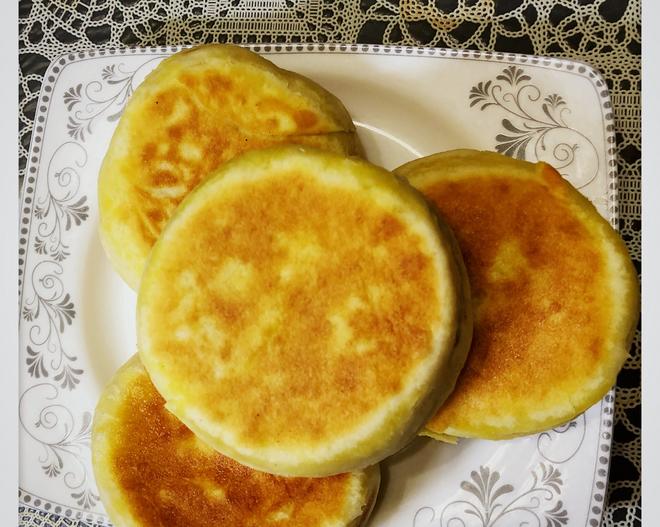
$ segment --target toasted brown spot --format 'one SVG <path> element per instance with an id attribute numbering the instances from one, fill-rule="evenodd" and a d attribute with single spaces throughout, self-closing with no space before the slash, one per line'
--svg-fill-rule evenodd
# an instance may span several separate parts
<path id="1" fill-rule="evenodd" d="M 153 172 L 152 180 L 154 185 L 161 186 L 166 186 L 176 184 L 178 177 L 170 171 L 158 170 Z"/>
<path id="2" fill-rule="evenodd" d="M 156 145 L 153 143 L 147 143 L 143 146 L 142 151 L 141 160 L 143 163 L 147 163 L 151 162 L 154 158 L 156 154 Z"/>
<path id="3" fill-rule="evenodd" d="M 162 223 L 166 219 L 162 211 L 160 210 L 155 209 L 151 209 L 146 212 L 147 216 L 151 223 L 156 224 Z"/>
<path id="4" fill-rule="evenodd" d="M 373 230 L 373 241 L 377 243 L 381 239 L 388 239 L 398 235 L 403 231 L 404 227 L 400 220 L 392 216 L 387 216 L 380 220 Z M 359 221 L 360 217 L 355 219 Z"/>
<path id="5" fill-rule="evenodd" d="M 310 111 L 306 110 L 301 110 L 293 114 L 294 119 L 300 130 L 303 132 L 313 127 L 318 121 L 317 115 Z"/>
<path id="6" fill-rule="evenodd" d="M 205 446 L 194 434 L 164 408 L 164 402 L 144 372 L 125 386 L 122 395 L 123 401 L 117 416 L 116 436 L 112 438 L 111 464 L 118 489 L 126 500 L 133 515 L 145 526 L 165 525 L 169 527 L 207 527 L 211 525 L 224 525 L 236 527 L 271 526 L 283 525 L 305 527 L 322 524 L 324 520 L 341 517 L 350 482 L 351 475 L 345 474 L 323 478 L 282 478 L 247 468 Z"/>

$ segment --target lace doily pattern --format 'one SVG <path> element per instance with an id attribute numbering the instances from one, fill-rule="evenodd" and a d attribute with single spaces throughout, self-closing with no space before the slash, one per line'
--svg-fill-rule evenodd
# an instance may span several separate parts
<path id="1" fill-rule="evenodd" d="M 256 43 L 261 42 L 354 42 L 430 46 L 526 53 L 584 60 L 603 73 L 610 91 L 616 128 L 619 187 L 619 228 L 639 271 L 641 267 L 641 121 L 640 98 L 641 66 L 641 0 L 355 0 L 19 0 L 19 177 L 23 179 L 32 132 L 40 127 L 34 120 L 38 96 L 48 64 L 61 54 L 93 48 L 192 44 L 206 42 Z M 641 524 L 640 485 L 641 453 L 640 428 L 640 334 L 638 330 L 627 364 L 619 377 L 616 392 L 611 472 L 603 523 L 606 527 L 633 527 Z M 51 525 L 53 518 L 42 518 L 44 513 L 24 506 L 20 512 L 22 525 Z M 57 525 L 83 525 L 76 520 L 63 517 Z"/>

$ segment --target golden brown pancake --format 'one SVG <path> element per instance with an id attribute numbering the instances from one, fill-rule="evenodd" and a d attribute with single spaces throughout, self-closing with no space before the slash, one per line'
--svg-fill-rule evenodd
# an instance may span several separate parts
<path id="1" fill-rule="evenodd" d="M 621 239 L 586 199 L 547 164 L 518 161 L 494 153 L 460 150 L 430 156 L 401 166 L 396 173 L 407 178 L 437 206 L 457 237 L 470 279 L 474 316 L 474 331 L 471 350 L 453 393 L 426 426 L 425 433 L 435 437 L 474 437 L 498 439 L 537 432 L 568 421 L 598 401 L 613 384 L 627 354 L 640 309 L 636 273 Z"/>
<path id="2" fill-rule="evenodd" d="M 287 476 L 323 476 L 369 466 L 396 451 L 411 440 L 452 389 L 467 352 L 463 343 L 472 331 L 463 314 L 465 292 L 451 241 L 421 195 L 403 180 L 366 162 L 301 147 L 282 147 L 248 153 L 224 165 L 185 199 L 153 248 L 138 295 L 138 337 L 141 359 L 170 410 L 199 436 L 222 453 L 256 469 Z"/>
<path id="3" fill-rule="evenodd" d="M 160 63 L 136 90 L 124 111 L 107 152 L 99 176 L 100 235 L 113 266 L 132 288 L 137 289 L 147 256 L 162 229 L 183 197 L 212 171 L 241 152 L 284 143 L 307 145 L 346 155 L 358 154 L 360 150 L 354 126 L 348 113 L 337 98 L 310 80 L 279 68 L 253 52 L 236 46 L 215 44 L 196 47 L 176 54 Z"/>
<path id="4" fill-rule="evenodd" d="M 379 482 L 379 468 L 375 466 L 359 472 L 347 473 L 325 478 L 284 478 L 252 470 L 218 453 L 203 443 L 164 407 L 164 401 L 154 387 L 136 355 L 121 368 L 105 390 L 96 409 L 92 439 L 93 466 L 102 501 L 111 521 L 118 527 L 203 527 L 214 526 L 249 527 L 264 526 L 310 527 L 319 526 L 356 527 L 366 521 L 376 496 Z"/>

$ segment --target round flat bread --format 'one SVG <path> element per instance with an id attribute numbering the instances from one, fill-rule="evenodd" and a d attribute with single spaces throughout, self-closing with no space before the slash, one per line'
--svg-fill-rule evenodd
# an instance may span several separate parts
<path id="1" fill-rule="evenodd" d="M 182 203 L 151 252 L 138 297 L 138 345 L 144 365 L 171 411 L 205 441 L 219 451 L 253 468 L 287 476 L 323 476 L 368 466 L 401 449 L 417 432 L 451 391 L 467 351 L 456 344 L 472 332 L 463 315 L 465 290 L 451 241 L 421 195 L 406 182 L 367 162 L 300 147 L 282 147 L 248 153 L 224 165 Z"/>
<path id="2" fill-rule="evenodd" d="M 95 413 L 92 440 L 93 467 L 103 504 L 113 524 L 119 527 L 197 527 L 220 526 L 243 527 L 314 527 L 319 526 L 356 527 L 365 523 L 375 500 L 380 478 L 378 466 L 373 466 L 364 471 L 342 474 L 326 478 L 282 478 L 247 468 L 211 449 L 165 409 L 163 400 L 154 387 L 138 358 L 134 356 L 114 377 L 103 393 Z"/>
<path id="3" fill-rule="evenodd" d="M 105 249 L 114 268 L 132 288 L 137 289 L 150 249 L 180 201 L 212 171 L 241 152 L 284 143 L 307 145 L 347 155 L 358 154 L 360 150 L 354 126 L 348 113 L 337 98 L 310 80 L 279 68 L 253 52 L 236 46 L 212 44 L 183 51 L 163 60 L 135 91 L 123 113 L 101 168 L 99 179 L 100 232 Z"/>
<path id="4" fill-rule="evenodd" d="M 474 319 L 474 332 L 471 350 L 453 393 L 426 427 L 425 434 L 441 438 L 449 436 L 500 439 L 542 431 L 570 420 L 603 397 L 625 361 L 639 313 L 639 295 L 636 273 L 621 239 L 588 201 L 546 163 L 533 164 L 492 153 L 462 150 L 436 154 L 407 164 L 396 170 L 436 205 L 458 238 L 471 284 Z"/>

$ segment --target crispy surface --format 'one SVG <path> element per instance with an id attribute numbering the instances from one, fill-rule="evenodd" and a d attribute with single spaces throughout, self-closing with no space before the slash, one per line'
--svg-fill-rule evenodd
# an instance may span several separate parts
<path id="1" fill-rule="evenodd" d="M 124 527 L 155 527 L 163 525 L 170 527 L 206 527 L 210 525 L 224 525 L 233 527 L 282 525 L 308 527 L 327 525 L 354 526 L 367 517 L 378 486 L 378 468 L 374 467 L 365 472 L 347 473 L 325 478 L 284 478 L 252 470 L 216 452 L 204 444 L 164 407 L 164 401 L 155 389 L 136 355 L 120 370 L 102 396 L 95 419 L 93 438 L 94 469 L 105 506 L 113 522 Z"/>
<path id="2" fill-rule="evenodd" d="M 595 403 L 615 381 L 616 374 L 625 360 L 638 312 L 636 275 L 621 241 L 595 209 L 550 166 L 511 160 L 495 154 L 457 150 L 407 164 L 397 170 L 436 204 L 454 231 L 461 248 L 471 284 L 475 320 L 472 347 L 454 392 L 427 426 L 428 435 L 445 434 L 470 437 L 503 438 L 537 431 L 565 422 Z"/>
<path id="3" fill-rule="evenodd" d="M 288 475 L 322 475 L 372 463 L 407 440 L 452 385 L 461 361 L 451 359 L 458 326 L 457 278 L 453 255 L 422 197 L 381 168 L 315 151 L 285 148 L 245 155 L 221 171 L 187 199 L 155 247 L 145 275 L 138 302 L 139 346 L 144 362 L 158 388 L 168 401 L 168 408 L 213 446 L 250 466 Z"/>
<path id="4" fill-rule="evenodd" d="M 181 52 L 163 61 L 137 89 L 123 113 L 100 172 L 99 193 L 102 238 L 112 263 L 120 274 L 133 288 L 137 287 L 149 251 L 180 201 L 213 170 L 241 152 L 284 143 L 307 145 L 345 154 L 360 153 L 352 121 L 339 100 L 309 80 L 278 68 L 268 61 L 247 50 L 227 45 L 207 45 Z"/>

